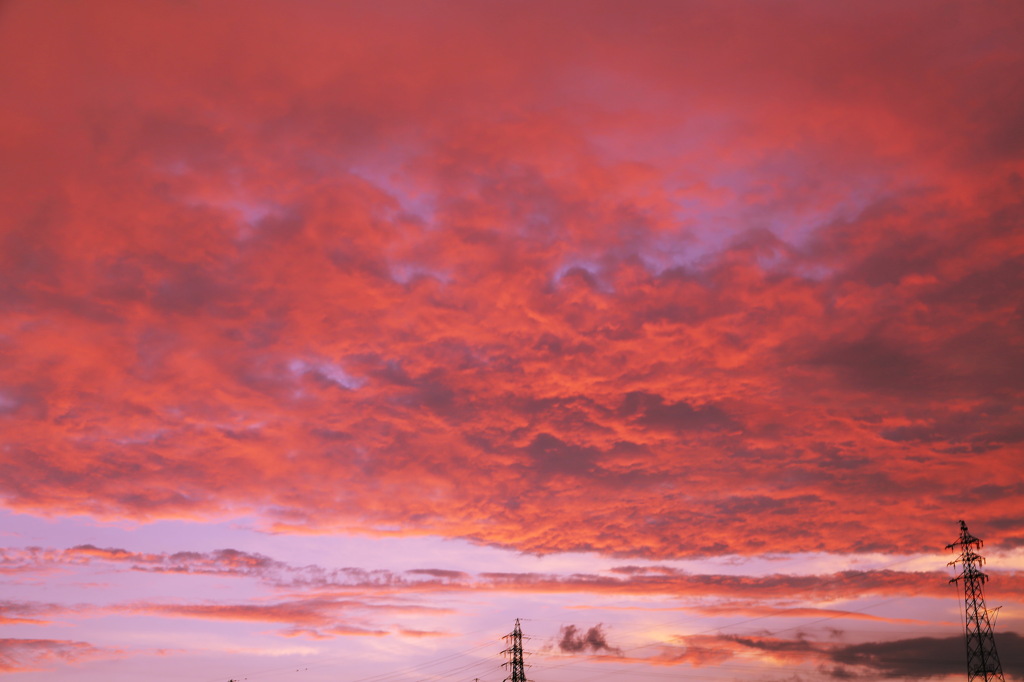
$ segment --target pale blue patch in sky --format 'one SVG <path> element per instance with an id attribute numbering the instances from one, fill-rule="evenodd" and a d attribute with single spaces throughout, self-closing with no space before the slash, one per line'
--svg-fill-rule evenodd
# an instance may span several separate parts
<path id="1" fill-rule="evenodd" d="M 121 445 L 136 445 L 152 443 L 166 434 L 168 430 L 162 429 L 160 430 L 137 433 L 129 436 L 125 436 L 118 438 L 112 438 L 111 442 Z"/>
<path id="2" fill-rule="evenodd" d="M 292 359 L 288 364 L 289 370 L 296 375 L 300 375 L 312 372 L 336 385 L 349 390 L 357 390 L 366 384 L 366 379 L 352 376 L 346 370 L 336 363 L 323 360 L 313 361 L 308 361 L 300 359 Z"/>
<path id="3" fill-rule="evenodd" d="M 0 391 L 0 413 L 13 412 L 20 404 L 15 398 L 9 395 L 5 391 Z"/>
<path id="4" fill-rule="evenodd" d="M 238 241 L 243 243 L 251 239 L 259 233 L 261 222 L 270 217 L 284 213 L 284 207 L 276 203 L 248 196 L 243 191 L 236 196 L 222 198 L 194 197 L 189 199 L 185 202 L 190 207 L 212 209 L 226 213 L 234 219 L 235 237 Z"/>
<path id="5" fill-rule="evenodd" d="M 434 269 L 428 268 L 418 264 L 412 263 L 393 262 L 389 264 L 389 275 L 392 280 L 403 285 L 407 284 L 419 276 L 428 276 L 446 284 L 450 283 L 450 274 Z"/>
<path id="6" fill-rule="evenodd" d="M 193 171 L 191 166 L 185 159 L 178 159 L 162 165 L 160 169 L 169 174 L 176 176 L 184 175 Z"/>
<path id="7" fill-rule="evenodd" d="M 658 276 L 668 270 L 681 267 L 690 268 L 698 266 L 700 262 L 711 255 L 720 251 L 726 241 L 725 236 L 719 239 L 707 234 L 701 235 L 691 232 L 668 234 L 655 236 L 639 249 L 638 256 L 650 272 Z"/>
<path id="8" fill-rule="evenodd" d="M 397 161 L 393 164 L 386 165 L 381 162 L 373 166 L 364 164 L 349 167 L 348 172 L 362 179 L 388 194 L 400 207 L 399 212 L 414 217 L 423 223 L 424 227 L 429 228 L 435 225 L 438 204 L 436 195 L 432 192 L 416 189 L 413 184 L 405 179 L 403 172 L 399 169 L 401 164 Z"/>

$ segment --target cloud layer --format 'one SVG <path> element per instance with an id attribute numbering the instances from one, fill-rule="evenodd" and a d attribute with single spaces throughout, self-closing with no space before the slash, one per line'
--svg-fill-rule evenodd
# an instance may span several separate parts
<path id="1" fill-rule="evenodd" d="M 44 3 L 13 4 L 0 27 L 0 85 L 6 95 L 0 263 L 0 493 L 11 510 L 138 520 L 254 516 L 278 531 L 438 534 L 539 553 L 577 550 L 650 557 L 801 551 L 922 551 L 950 541 L 956 518 L 984 518 L 1002 544 L 1024 544 L 1021 388 L 1024 384 L 1022 179 L 1020 11 L 1006 8 L 869 3 L 857 11 L 818 4 L 654 4 L 626 12 L 620 3 L 483 5 L 416 3 L 398 18 L 383 7 L 319 6 L 281 21 L 274 2 L 199 8 L 176 3 L 75 5 L 53 14 Z"/>

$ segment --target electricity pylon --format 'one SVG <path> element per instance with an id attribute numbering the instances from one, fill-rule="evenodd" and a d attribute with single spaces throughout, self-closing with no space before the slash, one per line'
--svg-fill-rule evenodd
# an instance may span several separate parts
<path id="1" fill-rule="evenodd" d="M 503 637 L 509 645 L 502 653 L 507 656 L 509 660 L 502 665 L 509 669 L 510 675 L 502 682 L 530 682 L 525 675 L 525 667 L 523 659 L 524 656 L 522 642 L 522 634 L 519 619 L 516 619 L 513 632 Z"/>
<path id="2" fill-rule="evenodd" d="M 961 519 L 960 524 L 961 533 L 957 541 L 946 546 L 948 550 L 961 551 L 959 556 L 949 563 L 955 570 L 958 563 L 961 567 L 960 573 L 955 575 L 949 582 L 958 584 L 963 579 L 965 614 L 965 628 L 968 676 L 968 682 L 976 680 L 1004 682 L 1004 678 L 997 653 L 988 611 L 985 606 L 983 586 L 989 577 L 979 569 L 984 563 L 984 558 L 974 551 L 983 547 L 983 541 L 969 533 L 966 523 Z"/>

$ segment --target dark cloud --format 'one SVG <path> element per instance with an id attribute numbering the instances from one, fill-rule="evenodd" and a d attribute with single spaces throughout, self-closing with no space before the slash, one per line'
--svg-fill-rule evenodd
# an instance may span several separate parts
<path id="1" fill-rule="evenodd" d="M 621 649 L 609 645 L 602 624 L 598 624 L 589 628 L 584 632 L 574 625 L 562 626 L 559 631 L 558 640 L 558 647 L 561 652 L 573 654 L 580 653 L 598 653 L 621 654 Z"/>
<path id="2" fill-rule="evenodd" d="M 712 405 L 695 407 L 685 401 L 666 403 L 662 396 L 638 391 L 627 393 L 619 409 L 619 413 L 647 427 L 672 431 L 703 430 L 727 427 L 735 424 L 722 410 Z"/>
<path id="3" fill-rule="evenodd" d="M 966 670 L 965 642 L 963 636 L 940 638 L 922 637 L 847 645 L 829 641 L 818 641 L 802 636 L 790 640 L 769 636 L 714 635 L 683 637 L 687 654 L 680 654 L 680 660 L 688 660 L 703 650 L 705 658 L 718 662 L 741 655 L 744 650 L 754 650 L 771 653 L 775 657 L 795 663 L 815 663 L 821 676 L 828 679 L 894 679 L 917 680 L 965 674 Z M 1024 638 L 1012 631 L 996 634 L 996 646 L 1004 673 L 1008 679 L 1024 679 L 1024 647 Z"/>
<path id="4" fill-rule="evenodd" d="M 836 669 L 842 673 L 835 679 L 845 679 L 841 674 L 852 674 L 851 669 L 879 675 L 886 679 L 922 679 L 964 674 L 967 668 L 964 637 L 957 636 L 945 638 L 922 637 L 883 642 L 873 642 L 836 648 L 829 651 L 828 658 L 840 667 Z M 1024 638 L 1013 632 L 1002 632 L 995 635 L 996 647 L 1004 673 L 1008 679 L 1024 679 Z"/>
<path id="5" fill-rule="evenodd" d="M 927 366 L 920 355 L 907 347 L 906 343 L 877 337 L 867 337 L 850 341 L 830 340 L 820 352 L 810 360 L 811 364 L 826 367 L 838 373 L 842 380 L 856 387 L 874 392 L 893 393 L 915 392 L 934 390 L 935 382 L 940 376 L 937 368 Z"/>
<path id="6" fill-rule="evenodd" d="M 583 476 L 593 471 L 599 454 L 595 448 L 583 447 L 566 442 L 548 433 L 539 433 L 525 449 L 537 469 L 545 475 L 560 474 Z"/>

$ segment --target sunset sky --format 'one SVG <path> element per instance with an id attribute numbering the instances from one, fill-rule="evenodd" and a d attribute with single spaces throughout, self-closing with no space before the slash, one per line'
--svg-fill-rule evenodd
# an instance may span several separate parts
<path id="1" fill-rule="evenodd" d="M 340 682 L 501 682 L 502 638 L 521 617 L 535 682 L 964 679 L 961 603 L 946 564 L 962 518 L 985 543 L 988 607 L 998 606 L 997 641 L 1007 679 L 1024 680 L 1024 3 L 1012 0 L 981 2 L 367 0 L 363 1 L 9 0 L 0 3 L 0 678 L 14 682 Z"/>

